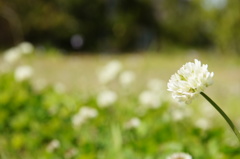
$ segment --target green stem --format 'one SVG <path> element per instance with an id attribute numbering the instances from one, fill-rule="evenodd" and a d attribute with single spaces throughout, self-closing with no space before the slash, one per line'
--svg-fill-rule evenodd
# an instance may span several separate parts
<path id="1" fill-rule="evenodd" d="M 231 120 L 230 119 L 218 105 L 210 98 L 204 93 L 202 92 L 200 92 L 201 95 L 214 106 L 214 107 L 223 117 L 229 125 L 237 137 L 240 143 L 240 134 L 238 130 Z"/>

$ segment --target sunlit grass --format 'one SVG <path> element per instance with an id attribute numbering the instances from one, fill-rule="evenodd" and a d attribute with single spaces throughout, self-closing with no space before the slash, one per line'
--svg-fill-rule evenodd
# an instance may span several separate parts
<path id="1" fill-rule="evenodd" d="M 192 155 L 197 159 L 211 159 L 219 158 L 223 159 L 238 158 L 239 154 L 234 136 L 225 122 L 212 108 L 204 99 L 200 97 L 188 106 L 178 107 L 169 99 L 169 94 L 164 86 L 157 93 L 163 92 L 161 104 L 156 108 L 142 107 L 139 99 L 142 92 L 149 91 L 147 84 L 151 79 L 160 79 L 166 84 L 173 73 L 185 63 L 196 58 L 209 65 L 209 69 L 215 73 L 213 85 L 205 91 L 218 103 L 220 103 L 225 112 L 229 115 L 240 129 L 239 107 L 240 82 L 240 59 L 236 56 L 223 56 L 205 52 L 187 51 L 180 54 L 166 52 L 117 55 L 79 55 L 65 56 L 57 54 L 34 54 L 24 57 L 14 64 L 7 75 L 1 75 L 0 116 L 2 120 L 0 129 L 3 133 L 0 137 L 0 142 L 3 146 L 0 153 L 2 158 L 18 158 L 19 155 L 26 159 L 35 158 L 81 158 L 85 159 L 98 158 L 108 159 L 137 158 L 155 158 L 164 159 L 172 153 L 183 151 Z M 98 74 L 100 69 L 113 59 L 122 62 L 122 70 L 129 70 L 135 72 L 135 81 L 126 87 L 121 87 L 118 77 L 106 85 L 100 84 L 98 80 Z M 72 124 L 72 118 L 83 105 L 96 109 L 99 113 L 96 117 L 90 118 L 77 129 Z M 11 74 L 18 65 L 31 65 L 34 71 L 30 82 L 26 81 L 22 83 L 16 82 Z M 118 97 L 114 103 L 105 108 L 100 107 L 96 97 L 104 90 L 116 91 Z M 59 140 L 60 146 L 53 150 L 47 150 L 48 146 L 55 139 Z M 36 84 L 40 86 L 41 82 L 48 86 L 42 90 L 35 90 Z M 139 120 L 135 127 L 130 124 L 133 118 Z"/>

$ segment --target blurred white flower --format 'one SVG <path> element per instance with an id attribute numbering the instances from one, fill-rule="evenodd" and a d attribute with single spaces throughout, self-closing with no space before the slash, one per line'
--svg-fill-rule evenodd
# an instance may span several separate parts
<path id="1" fill-rule="evenodd" d="M 18 48 L 14 47 L 14 48 L 9 49 L 4 52 L 3 56 L 3 60 L 9 63 L 13 63 L 20 59 L 21 57 L 21 52 Z"/>
<path id="2" fill-rule="evenodd" d="M 179 153 L 175 153 L 167 157 L 166 159 L 192 159 L 192 156 L 186 153 L 181 152 Z"/>
<path id="3" fill-rule="evenodd" d="M 131 119 L 125 123 L 124 127 L 127 129 L 131 129 L 139 127 L 141 123 L 141 120 L 139 118 L 135 117 Z"/>
<path id="4" fill-rule="evenodd" d="M 15 79 L 17 81 L 23 81 L 28 79 L 32 76 L 33 72 L 33 71 L 32 67 L 28 66 L 24 65 L 26 66 L 21 66 L 17 67 L 14 73 Z"/>
<path id="5" fill-rule="evenodd" d="M 89 119 L 94 118 L 98 116 L 98 111 L 96 109 L 85 106 L 81 108 L 78 113 L 73 116 L 72 119 L 72 124 L 76 127 L 80 126 L 84 123 Z"/>
<path id="6" fill-rule="evenodd" d="M 60 147 L 60 143 L 59 140 L 55 139 L 53 140 L 48 144 L 46 149 L 48 152 L 52 152 Z"/>
<path id="7" fill-rule="evenodd" d="M 195 126 L 203 130 L 208 130 L 211 126 L 210 121 L 208 119 L 204 118 L 199 118 L 197 121 L 196 119 Z"/>
<path id="8" fill-rule="evenodd" d="M 164 82 L 158 79 L 152 79 L 148 81 L 147 86 L 149 89 L 153 91 L 160 92 L 164 91 L 164 89 L 163 89 L 165 84 L 164 83 Z"/>
<path id="9" fill-rule="evenodd" d="M 116 60 L 112 60 L 114 61 L 111 61 L 104 67 L 99 71 L 98 75 L 98 79 L 100 83 L 105 84 L 111 81 L 115 78 L 116 78 L 116 77 L 122 68 L 122 64 L 118 61 Z"/>
<path id="10" fill-rule="evenodd" d="M 121 73 L 119 77 L 119 80 L 122 86 L 127 86 L 133 82 L 135 80 L 135 76 L 134 72 L 130 71 L 125 71 Z"/>
<path id="11" fill-rule="evenodd" d="M 15 62 L 20 59 L 23 54 L 28 54 L 33 52 L 34 50 L 34 48 L 32 44 L 28 42 L 23 42 L 21 43 L 17 46 L 11 48 L 5 51 L 3 56 L 3 60 L 9 63 L 11 63 Z"/>
<path id="12" fill-rule="evenodd" d="M 34 51 L 34 47 L 31 43 L 27 42 L 23 42 L 21 43 L 17 46 L 21 52 L 21 54 L 29 54 L 33 52 Z"/>
<path id="13" fill-rule="evenodd" d="M 79 114 L 74 115 L 72 118 L 72 123 L 74 127 L 78 127 L 82 125 L 82 124 L 86 122 L 86 119 L 82 116 L 80 115 L 82 114 L 77 113 Z"/>
<path id="14" fill-rule="evenodd" d="M 143 91 L 139 96 L 139 101 L 142 106 L 146 106 L 152 108 L 156 108 L 160 107 L 162 102 L 161 103 L 161 99 L 160 94 L 152 91 L 146 90 L 148 91 Z"/>
<path id="15" fill-rule="evenodd" d="M 85 106 L 80 109 L 80 114 L 85 118 L 93 118 L 97 117 L 98 113 L 98 111 L 96 109 Z"/>
<path id="16" fill-rule="evenodd" d="M 102 107 L 107 107 L 112 105 L 112 104 L 116 102 L 117 98 L 118 98 L 116 93 L 110 90 L 105 90 L 101 92 L 100 92 L 97 97 L 97 102 L 98 106 L 104 108 Z"/>
<path id="17" fill-rule="evenodd" d="M 178 72 L 171 76 L 171 77 L 168 84 L 168 91 L 172 91 L 172 97 L 180 102 L 184 102 L 187 104 L 191 103 L 191 100 L 197 95 L 201 92 L 203 92 L 206 87 L 210 86 L 213 82 L 212 78 L 214 74 L 212 71 L 211 74 L 208 70 L 208 65 L 201 65 L 201 62 L 195 59 L 195 63 L 189 62 L 182 66 L 178 71 Z"/>

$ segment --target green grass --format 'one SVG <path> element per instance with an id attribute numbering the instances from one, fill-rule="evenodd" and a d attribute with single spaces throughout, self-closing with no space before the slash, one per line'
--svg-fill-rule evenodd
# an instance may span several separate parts
<path id="1" fill-rule="evenodd" d="M 166 83 L 172 74 L 176 72 L 182 65 L 196 58 L 209 66 L 209 71 L 214 71 L 214 84 L 205 91 L 230 117 L 240 129 L 239 109 L 240 79 L 240 59 L 236 56 L 223 56 L 204 52 L 200 54 L 194 53 L 172 54 L 164 52 L 159 54 L 150 53 L 119 55 L 92 55 L 72 56 L 50 55 L 31 55 L 23 58 L 11 66 L 9 72 L 0 75 L 0 156 L 4 159 L 22 158 L 26 159 L 39 158 L 53 159 L 57 158 L 96 159 L 130 159 L 134 158 L 147 159 L 164 159 L 169 155 L 176 152 L 186 152 L 192 155 L 194 159 L 236 159 L 240 157 L 239 145 L 236 138 L 220 115 L 200 96 L 194 100 L 192 104 L 183 107 L 179 107 L 169 99 L 169 94 L 166 90 L 166 86 L 159 92 L 164 92 L 161 96 L 162 103 L 158 109 L 149 109 L 141 107 L 138 99 L 141 92 L 147 89 L 147 82 L 151 79 L 160 79 Z M 104 86 L 99 83 L 97 79 L 98 70 L 111 60 L 119 60 L 123 65 L 123 70 L 135 71 L 136 79 L 128 88 L 122 88 L 117 79 Z M 74 128 L 71 121 L 72 118 L 82 106 L 88 106 L 97 110 L 99 115 L 95 118 L 90 119 L 80 127 Z M 116 91 L 119 99 L 111 106 L 106 108 L 99 108 L 97 101 L 97 94 L 106 88 Z M 25 64 L 32 66 L 34 70 L 34 74 L 30 81 L 16 82 L 13 76 L 13 72 L 16 67 Z M 139 127 L 131 129 L 126 129 L 124 124 L 135 116 L 142 121 Z M 205 119 L 212 125 L 207 129 L 200 129 L 194 124 L 201 118 Z M 46 151 L 48 145 L 54 138 L 60 142 L 60 146 L 51 152 Z M 176 110 L 183 112 L 189 112 L 183 119 L 176 121 L 172 115 Z M 39 80 L 47 82 L 48 86 L 42 90 L 35 90 L 36 84 Z M 54 88 L 55 83 L 61 83 L 66 90 L 58 93 Z"/>

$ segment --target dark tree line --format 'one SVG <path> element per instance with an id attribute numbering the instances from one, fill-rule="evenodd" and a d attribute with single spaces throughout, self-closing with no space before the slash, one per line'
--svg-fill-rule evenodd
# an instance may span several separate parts
<path id="1" fill-rule="evenodd" d="M 46 45 L 59 47 L 64 49 L 90 51 L 123 51 L 146 50 L 150 49 L 155 50 L 167 45 L 176 45 L 188 47 L 198 47 L 202 48 L 211 47 L 218 48 L 222 50 L 229 49 L 239 51 L 240 31 L 240 2 L 235 0 L 234 1 L 220 0 L 218 4 L 214 4 L 211 0 L 150 0 L 69 0 L 53 0 L 49 1 L 45 0 L 2 0 L 0 3 L 0 47 L 5 48 L 13 45 L 23 40 L 29 41 L 37 45 Z"/>

